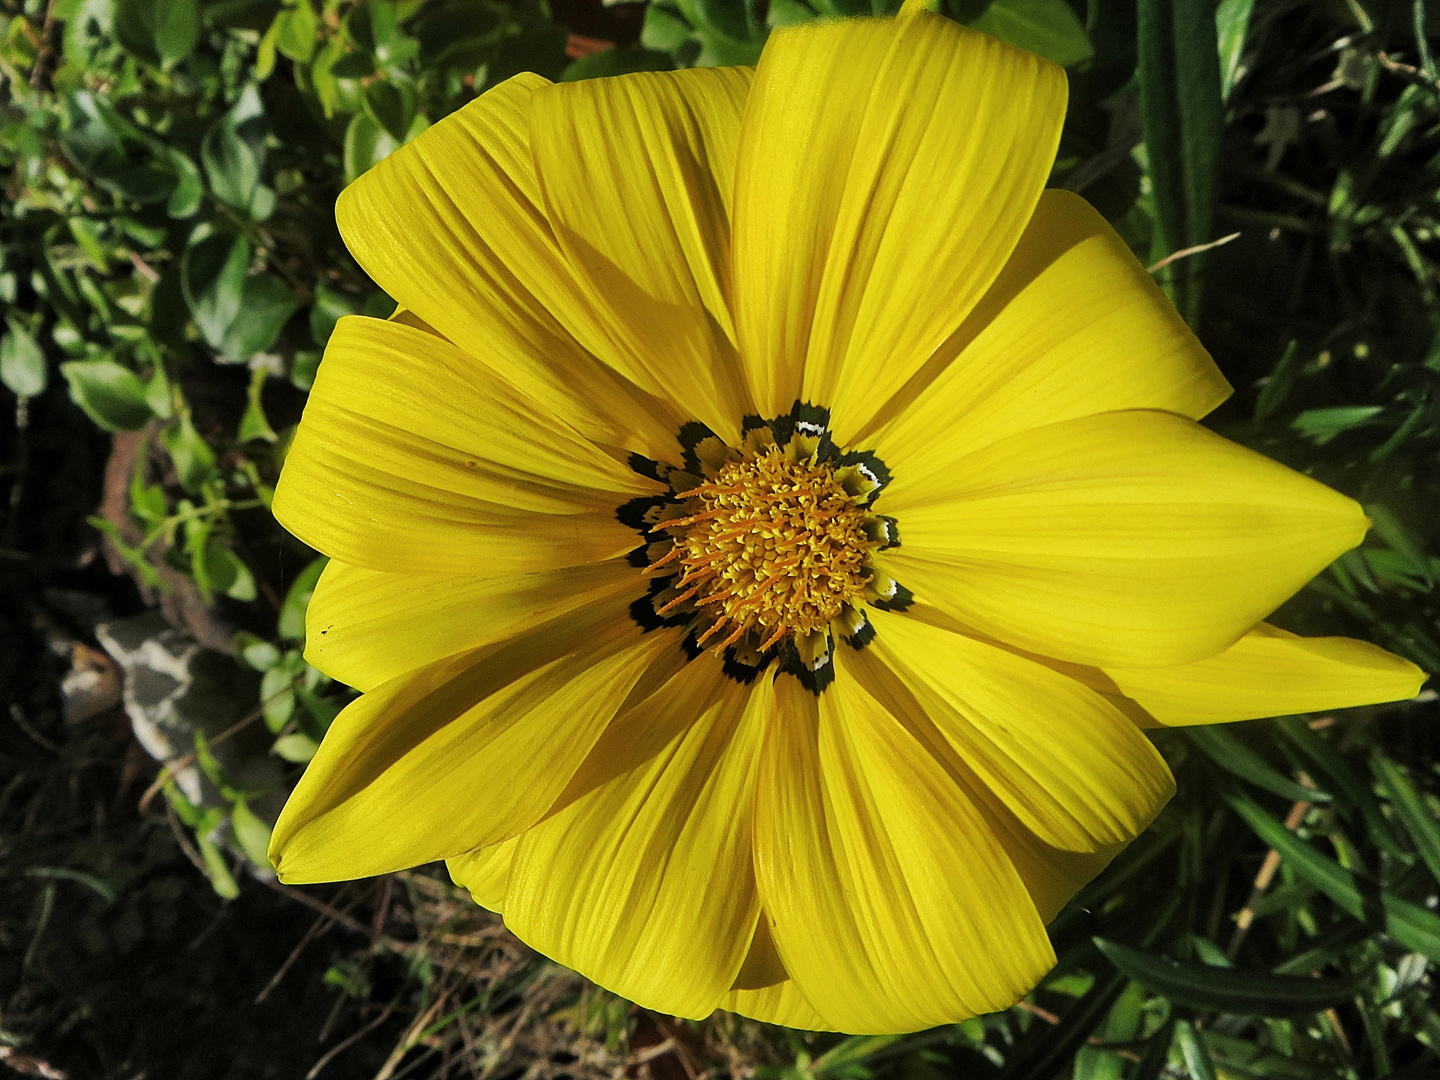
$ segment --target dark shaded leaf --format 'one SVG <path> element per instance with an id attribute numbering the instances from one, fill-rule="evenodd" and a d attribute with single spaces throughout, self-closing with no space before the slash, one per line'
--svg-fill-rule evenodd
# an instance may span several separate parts
<path id="1" fill-rule="evenodd" d="M 244 360 L 273 346 L 287 320 L 301 306 L 299 300 L 284 282 L 273 274 L 263 273 L 249 275 L 243 282 L 239 309 L 226 331 L 220 347 L 223 356 L 231 360 Z"/>
<path id="2" fill-rule="evenodd" d="M 169 64 L 184 58 L 194 49 L 200 30 L 200 16 L 196 0 L 117 0 L 115 11 L 115 31 L 122 44 L 134 54 L 149 61 Z"/>
<path id="3" fill-rule="evenodd" d="M 1281 1017 L 1324 1011 L 1353 997 L 1366 983 L 1365 977 L 1339 978 L 1313 978 L 1184 962 L 1161 956 L 1156 956 L 1097 937 L 1094 942 L 1117 969 L 1154 993 L 1191 1008 L 1218 1013 Z"/>
<path id="4" fill-rule="evenodd" d="M 300 641 L 305 638 L 305 614 L 316 583 L 328 560 L 322 556 L 312 561 L 297 575 L 287 592 L 278 621 L 278 633 L 283 640 Z"/>
<path id="5" fill-rule="evenodd" d="M 562 81 L 576 81 L 589 78 L 614 76 L 639 71 L 660 71 L 673 69 L 675 64 L 669 55 L 640 46 L 619 46 L 594 53 L 568 65 L 561 76 Z"/>
<path id="6" fill-rule="evenodd" d="M 203 339 L 213 347 L 219 349 L 240 310 L 251 253 L 249 242 L 245 238 L 226 234 L 212 234 L 189 245 L 182 258 L 180 279 L 184 297 Z"/>

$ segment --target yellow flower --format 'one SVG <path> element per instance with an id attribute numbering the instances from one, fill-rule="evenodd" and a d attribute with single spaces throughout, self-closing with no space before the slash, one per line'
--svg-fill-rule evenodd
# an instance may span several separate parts
<path id="1" fill-rule="evenodd" d="M 307 658 L 363 692 L 337 719 L 277 824 L 272 853 L 283 881 L 313 882 L 376 874 L 444 858 L 453 877 L 536 949 L 649 1008 L 695 1018 L 721 1007 L 787 1025 L 874 1033 L 912 1030 L 1010 1006 L 1053 965 L 1045 922 L 1155 816 L 1174 783 L 1141 727 L 1229 720 L 1410 697 L 1422 678 L 1412 665 L 1359 641 L 1294 638 L 1259 621 L 1367 529 L 1353 501 L 1195 424 L 1230 388 L 1116 234 L 1076 195 L 1044 190 L 1066 105 L 1060 69 L 926 12 L 893 20 L 857 19 L 776 32 L 756 69 L 693 70 L 553 85 L 533 75 L 513 78 L 400 150 L 344 192 L 336 213 L 360 265 L 403 306 L 394 320 L 342 319 L 330 343 L 274 501 L 278 519 L 331 559 L 309 609 Z"/>

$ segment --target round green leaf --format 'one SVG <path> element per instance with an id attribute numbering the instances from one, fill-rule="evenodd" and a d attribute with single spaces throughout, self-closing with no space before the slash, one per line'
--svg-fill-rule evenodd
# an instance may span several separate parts
<path id="1" fill-rule="evenodd" d="M 111 360 L 103 360 L 73 361 L 62 364 L 60 371 L 68 382 L 71 399 L 83 409 L 97 425 L 108 431 L 126 431 L 139 429 L 154 415 L 146 399 L 145 386 L 134 372 Z"/>
<path id="2" fill-rule="evenodd" d="M 43 392 L 47 383 L 47 374 L 44 355 L 33 336 L 14 320 L 9 320 L 9 330 L 0 341 L 0 380 L 18 397 L 34 397 Z"/>

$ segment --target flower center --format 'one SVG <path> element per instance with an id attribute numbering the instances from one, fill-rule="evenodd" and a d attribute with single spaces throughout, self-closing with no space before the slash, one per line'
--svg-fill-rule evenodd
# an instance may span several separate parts
<path id="1" fill-rule="evenodd" d="M 829 624 L 848 602 L 864 593 L 870 542 L 865 527 L 869 516 L 840 484 L 830 463 L 793 462 L 773 445 L 756 457 L 727 464 L 709 481 L 686 492 L 689 516 L 665 523 L 667 528 L 684 527 L 675 545 L 683 572 L 675 587 L 702 610 L 713 605 L 714 623 L 705 634 L 718 645 L 729 645 L 753 630 L 764 652 L 788 634 L 805 635 Z"/>
<path id="2" fill-rule="evenodd" d="M 629 606 L 630 616 L 645 633 L 669 626 L 683 628 L 680 644 L 689 660 L 713 651 L 728 676 L 747 685 L 773 664 L 818 695 L 834 680 L 833 651 L 839 642 L 859 651 L 876 636 L 867 607 L 900 613 L 911 605 L 913 594 L 874 563 L 874 554 L 900 544 L 897 520 L 874 511 L 874 503 L 891 479 L 885 463 L 867 449 L 840 450 L 831 439 L 827 410 L 798 400 L 788 413 L 774 418 L 744 417 L 740 446 L 730 446 L 699 422 L 689 421 L 676 433 L 683 460 L 680 466 L 632 453 L 630 467 L 669 489 L 665 493 L 635 498 L 617 508 L 617 519 L 636 530 L 643 541 L 626 559 L 650 579 L 646 592 Z"/>

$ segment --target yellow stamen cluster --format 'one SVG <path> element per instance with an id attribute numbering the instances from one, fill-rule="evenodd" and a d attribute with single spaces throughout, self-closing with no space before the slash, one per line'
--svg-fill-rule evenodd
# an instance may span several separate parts
<path id="1" fill-rule="evenodd" d="M 762 652 L 789 634 L 805 635 L 830 623 L 849 601 L 863 594 L 870 542 L 864 529 L 869 516 L 838 483 L 831 465 L 795 461 L 773 446 L 756 456 L 724 465 L 712 479 L 686 492 L 688 515 L 662 524 L 676 536 L 674 549 L 663 562 L 677 561 L 683 572 L 675 585 L 674 606 L 689 601 L 716 620 L 700 638 L 698 644 L 724 647 L 755 631 Z"/>

